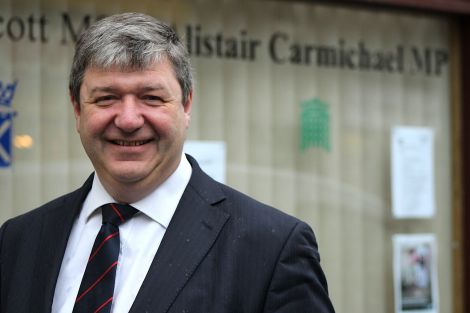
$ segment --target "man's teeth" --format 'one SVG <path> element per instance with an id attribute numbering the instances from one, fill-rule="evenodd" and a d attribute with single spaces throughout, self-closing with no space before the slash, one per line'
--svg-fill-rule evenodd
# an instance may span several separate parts
<path id="1" fill-rule="evenodd" d="M 139 146 L 145 144 L 147 141 L 142 140 L 138 141 L 131 141 L 115 140 L 117 141 L 113 141 L 118 145 L 125 146 Z"/>

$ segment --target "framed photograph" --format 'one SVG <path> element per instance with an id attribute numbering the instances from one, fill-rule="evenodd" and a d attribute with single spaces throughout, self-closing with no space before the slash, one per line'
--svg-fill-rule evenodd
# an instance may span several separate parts
<path id="1" fill-rule="evenodd" d="M 398 234 L 393 236 L 394 256 L 394 279 L 395 301 L 395 313 L 438 313 L 438 293 L 436 248 L 436 240 L 434 235 L 430 234 L 414 234 L 410 235 Z"/>

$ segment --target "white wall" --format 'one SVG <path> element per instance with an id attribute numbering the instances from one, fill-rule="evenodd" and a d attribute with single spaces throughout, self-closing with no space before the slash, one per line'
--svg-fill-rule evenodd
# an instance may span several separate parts
<path id="1" fill-rule="evenodd" d="M 12 106 L 18 113 L 13 119 L 13 136 L 28 135 L 34 140 L 30 149 L 14 148 L 12 166 L 0 168 L 0 218 L 4 220 L 29 210 L 52 198 L 78 187 L 92 170 L 75 132 L 72 110 L 67 97 L 67 77 L 73 50 L 70 30 L 65 27 L 64 13 L 77 31 L 83 17 L 126 11 L 143 11 L 174 24 L 183 35 L 188 24 L 195 33 L 197 24 L 201 27 L 200 34 L 215 36 L 219 33 L 226 39 L 232 37 L 259 42 L 254 59 L 236 60 L 216 56 L 193 56 L 196 82 L 194 110 L 189 138 L 200 140 L 221 140 L 227 143 L 227 183 L 259 199 L 307 221 L 315 229 L 336 312 L 374 313 L 393 312 L 392 252 L 391 235 L 395 233 L 433 232 L 437 236 L 440 301 L 440 312 L 452 312 L 451 210 L 449 65 L 443 61 L 440 74 L 427 73 L 424 67 L 420 68 L 413 51 L 422 56 L 429 49 L 432 62 L 449 52 L 449 29 L 447 20 L 413 14 L 379 12 L 290 2 L 250 1 L 127 1 L 1 0 L 0 6 L 0 81 L 4 83 L 18 82 Z M 437 215 L 427 220 L 394 220 L 391 215 L 389 130 L 395 125 L 422 126 L 433 128 L 435 135 L 435 189 Z M 300 126 L 301 102 L 318 98 L 329 107 L 330 150 L 319 147 L 300 149 Z M 358 69 L 358 60 L 353 58 L 355 69 L 340 64 L 340 51 L 358 50 L 361 42 L 370 51 L 380 52 L 387 56 L 389 70 Z M 277 64 L 269 52 L 269 43 L 276 33 L 282 34 L 276 43 L 276 57 L 285 57 L 293 43 L 311 47 L 310 64 Z M 336 66 L 317 65 L 319 47 L 335 47 L 338 57 Z"/>

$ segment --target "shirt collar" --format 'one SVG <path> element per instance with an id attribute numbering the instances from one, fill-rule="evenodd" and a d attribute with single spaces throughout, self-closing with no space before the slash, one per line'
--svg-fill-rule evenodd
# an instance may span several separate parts
<path id="1" fill-rule="evenodd" d="M 166 180 L 152 192 L 141 200 L 130 204 L 135 208 L 163 226 L 167 228 L 191 176 L 192 168 L 185 156 L 183 153 L 180 164 L 170 177 Z M 113 198 L 105 189 L 96 173 L 95 174 L 92 187 L 85 200 L 83 205 L 82 212 L 88 218 L 97 213 L 95 213 L 98 208 L 107 203 L 116 202 Z"/>

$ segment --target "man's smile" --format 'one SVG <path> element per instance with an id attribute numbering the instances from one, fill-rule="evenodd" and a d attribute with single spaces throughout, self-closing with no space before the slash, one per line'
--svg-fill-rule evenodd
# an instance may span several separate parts
<path id="1" fill-rule="evenodd" d="M 112 143 L 116 145 L 123 146 L 140 146 L 150 142 L 152 140 L 148 139 L 150 140 L 137 140 L 133 141 L 125 140 L 111 140 Z"/>

